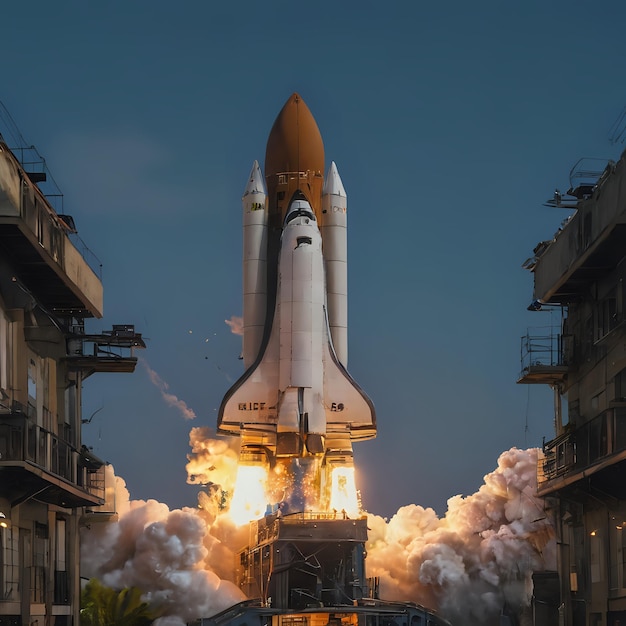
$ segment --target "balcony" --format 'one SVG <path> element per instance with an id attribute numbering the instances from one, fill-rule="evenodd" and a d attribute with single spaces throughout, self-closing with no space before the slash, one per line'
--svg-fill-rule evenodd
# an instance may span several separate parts
<path id="1" fill-rule="evenodd" d="M 97 263 L 91 262 L 81 241 L 78 248 L 69 237 L 78 241 L 72 217 L 57 213 L 34 181 L 39 180 L 28 174 L 8 147 L 0 141 L 0 243 L 3 253 L 10 262 L 16 277 L 48 310 L 79 317 L 102 317 L 103 289 L 99 274 L 100 269 Z"/>
<path id="2" fill-rule="evenodd" d="M 135 355 L 135 349 L 144 349 L 146 346 L 141 333 L 136 333 L 134 325 L 113 325 L 112 331 L 106 331 L 98 335 L 90 335 L 84 334 L 84 328 L 79 325 L 72 327 L 67 343 L 68 347 L 68 354 L 65 359 L 70 370 L 83 372 L 83 379 L 96 372 L 132 373 L 135 369 L 138 359 Z"/>
<path id="3" fill-rule="evenodd" d="M 52 432 L 39 425 L 16 405 L 11 413 L 0 414 L 0 477 L 4 493 L 14 505 L 35 496 L 38 500 L 68 508 L 101 505 L 104 500 L 104 469 L 102 461 L 93 456 L 85 446 L 79 450 Z"/>
<path id="4" fill-rule="evenodd" d="M 573 355 L 573 337 L 569 335 L 561 335 L 559 327 L 550 327 L 530 329 L 526 335 L 521 338 L 521 363 L 522 369 L 517 384 L 547 384 L 553 386 L 564 382 L 570 369 L 570 365 Z"/>
<path id="5" fill-rule="evenodd" d="M 581 299 L 591 284 L 614 268 L 624 256 L 623 240 L 626 235 L 626 187 L 624 183 L 626 176 L 626 160 L 624 154 L 617 164 L 609 163 L 595 184 L 578 186 L 576 211 L 541 251 L 527 266 L 534 272 L 534 297 L 546 303 L 559 303 L 564 304 Z"/>
<path id="6" fill-rule="evenodd" d="M 626 461 L 626 406 L 621 405 L 610 408 L 576 429 L 571 429 L 544 445 L 543 456 L 538 463 L 538 495 L 543 496 L 571 487 L 586 478 L 585 487 L 591 486 L 615 497 L 622 498 L 626 496 L 626 485 L 615 477 L 618 467 Z"/>

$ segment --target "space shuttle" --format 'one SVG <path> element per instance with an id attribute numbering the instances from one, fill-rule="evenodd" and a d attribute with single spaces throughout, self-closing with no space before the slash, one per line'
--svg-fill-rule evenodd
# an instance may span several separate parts
<path id="1" fill-rule="evenodd" d="M 218 411 L 218 433 L 241 436 L 240 460 L 271 464 L 281 459 L 317 458 L 322 463 L 346 463 L 352 459 L 352 441 L 370 439 L 376 437 L 376 417 L 372 402 L 347 371 L 347 197 L 335 163 L 331 163 L 324 179 L 324 149 L 321 135 L 312 114 L 300 96 L 294 92 L 276 118 L 267 141 L 264 177 L 258 162 L 254 162 L 242 200 L 243 210 L 243 359 L 245 371 L 226 394 Z"/>

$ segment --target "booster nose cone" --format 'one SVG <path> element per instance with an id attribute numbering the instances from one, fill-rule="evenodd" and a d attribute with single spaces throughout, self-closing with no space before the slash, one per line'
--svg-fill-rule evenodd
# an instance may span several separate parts
<path id="1" fill-rule="evenodd" d="M 255 160 L 243 195 L 244 198 L 252 194 L 266 194 L 265 184 L 263 178 L 258 161 Z"/>
<path id="2" fill-rule="evenodd" d="M 296 92 L 289 98 L 277 116 L 269 135 L 266 148 L 265 171 L 268 193 L 268 211 L 271 223 L 278 226 L 283 221 L 290 197 L 296 189 L 300 189 L 307 198 L 319 219 L 321 208 L 321 191 L 324 169 L 324 150 L 322 138 L 316 122 L 308 107 Z"/>
<path id="3" fill-rule="evenodd" d="M 346 192 L 334 161 L 332 161 L 325 180 L 322 193 L 323 196 L 330 195 L 334 195 L 347 198 Z"/>

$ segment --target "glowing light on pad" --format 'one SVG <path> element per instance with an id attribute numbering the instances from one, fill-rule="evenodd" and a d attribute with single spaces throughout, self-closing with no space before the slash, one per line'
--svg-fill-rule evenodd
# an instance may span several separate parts
<path id="1" fill-rule="evenodd" d="M 267 472 L 265 467 L 256 465 L 252 466 L 246 465 L 240 465 L 238 469 L 237 479 L 232 500 L 230 506 L 230 516 L 234 523 L 238 525 L 243 525 L 255 519 L 259 519 L 265 514 L 267 503 L 265 492 L 267 480 Z"/>
<path id="2" fill-rule="evenodd" d="M 344 467 L 336 467 L 332 470 L 331 481 L 331 489 L 330 508 L 338 512 L 344 512 L 350 517 L 359 517 L 359 510 L 356 486 L 355 484 L 354 467 Z"/>

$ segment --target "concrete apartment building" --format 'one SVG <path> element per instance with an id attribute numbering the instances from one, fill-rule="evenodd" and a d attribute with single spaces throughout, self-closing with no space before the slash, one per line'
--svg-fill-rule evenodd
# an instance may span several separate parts
<path id="1" fill-rule="evenodd" d="M 102 318 L 103 292 L 98 263 L 89 263 L 71 216 L 57 213 L 42 189 L 47 176 L 44 161 L 27 163 L 17 148 L 10 149 L 0 135 L 0 626 L 67 626 L 78 623 L 80 603 L 79 528 L 104 501 L 104 466 L 81 441 L 81 393 L 83 380 L 95 371 L 133 372 L 137 360 L 131 351 L 144 345 L 132 326 L 114 326 L 111 331 L 98 335 L 85 335 L 85 318 Z"/>
<path id="2" fill-rule="evenodd" d="M 558 191 L 548 205 L 568 209 L 568 216 L 552 239 L 540 242 L 524 266 L 534 273 L 534 299 L 528 310 L 552 312 L 560 326 L 551 332 L 530 333 L 523 339 L 521 383 L 547 384 L 554 389 L 554 437 L 544 443 L 544 456 L 538 467 L 539 490 L 554 518 L 558 543 L 558 624 L 577 626 L 616 626 L 626 623 L 626 152 L 617 163 L 605 162 L 595 171 L 582 161 L 571 173 L 571 189 L 562 196 Z"/>

